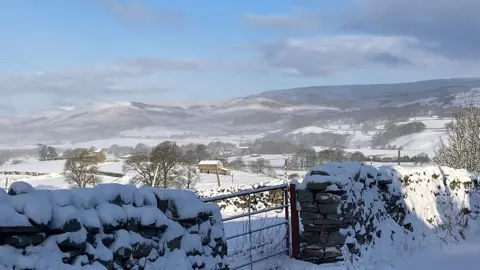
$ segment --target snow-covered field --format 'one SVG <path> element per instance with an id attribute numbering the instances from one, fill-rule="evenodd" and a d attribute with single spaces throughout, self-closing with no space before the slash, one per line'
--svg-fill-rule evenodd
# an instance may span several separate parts
<path id="1" fill-rule="evenodd" d="M 5 180 L 9 178 L 9 185 L 14 181 L 24 181 L 36 188 L 43 188 L 48 187 L 48 189 L 57 188 L 68 188 L 61 174 L 64 166 L 64 160 L 46 161 L 40 161 L 32 158 L 30 159 L 25 159 L 23 163 L 13 165 L 7 164 L 0 166 L 0 172 L 7 171 L 32 172 L 45 173 L 46 175 L 39 176 L 17 175 L 0 175 L 0 187 L 4 187 Z M 268 176 L 259 174 L 253 174 L 240 171 L 233 171 L 231 175 L 220 175 L 220 183 L 222 187 L 241 185 L 246 185 L 254 183 L 278 181 L 279 180 Z M 206 189 L 218 187 L 216 174 L 201 174 L 200 181 L 196 187 L 199 189 Z M 99 170 L 107 172 L 122 173 L 122 162 L 107 162 L 99 165 Z M 116 178 L 102 176 L 105 183 L 128 183 L 129 178 Z"/>
<path id="2" fill-rule="evenodd" d="M 446 133 L 445 124 L 451 122 L 451 119 L 440 119 L 437 117 L 415 117 L 410 119 L 407 121 L 399 122 L 396 124 L 404 124 L 417 121 L 424 123 L 427 129 L 420 133 L 417 133 L 400 137 L 389 143 L 398 147 L 403 147 L 402 152 L 407 155 L 415 155 L 423 152 L 430 156 L 434 156 L 434 150 L 440 144 L 440 140 Z M 360 151 L 367 155 L 373 155 L 396 156 L 397 152 L 396 150 L 384 150 L 370 149 L 366 146 L 370 145 L 371 138 L 376 133 L 372 131 L 362 135 L 361 128 L 355 127 L 351 127 L 347 125 L 330 125 L 324 128 L 313 126 L 306 127 L 295 130 L 291 133 L 313 133 L 332 132 L 340 134 L 344 134 L 349 133 L 353 135 L 351 142 L 351 146 L 359 145 L 363 148 L 350 148 L 346 150 L 349 152 Z M 378 129 L 383 129 L 384 125 L 383 124 L 376 127 Z M 315 147 L 319 150 L 324 149 L 321 147 Z"/>

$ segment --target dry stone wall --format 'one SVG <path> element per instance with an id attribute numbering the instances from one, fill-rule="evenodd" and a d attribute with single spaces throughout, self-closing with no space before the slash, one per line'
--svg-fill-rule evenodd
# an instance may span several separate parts
<path id="1" fill-rule="evenodd" d="M 323 183 L 308 183 L 306 189 L 297 191 L 297 199 L 300 204 L 300 216 L 303 227 L 303 231 L 301 234 L 301 255 L 302 259 L 315 263 L 325 263 L 341 261 L 343 260 L 341 248 L 345 245 L 346 238 L 340 231 L 355 223 L 357 218 L 347 202 L 347 196 L 346 191 L 339 189 L 327 190 L 334 183 L 328 182 Z"/>
<path id="2" fill-rule="evenodd" d="M 0 189 L 0 269 L 156 269 L 229 269 L 226 264 L 227 248 L 219 207 L 212 203 L 204 203 L 197 199 L 193 192 L 181 190 L 166 190 L 150 188 L 137 188 L 132 185 L 104 184 L 92 188 L 48 191 L 36 190 L 25 182 L 15 182 L 7 193 Z"/>
<path id="3" fill-rule="evenodd" d="M 472 175 L 465 171 L 444 167 L 413 168 L 391 167 L 378 168 L 357 163 L 347 162 L 343 163 L 332 163 L 314 167 L 297 186 L 297 199 L 300 210 L 299 216 L 302 229 L 300 235 L 300 256 L 302 260 L 320 264 L 340 261 L 369 260 L 368 256 L 374 257 L 384 252 L 380 249 L 376 250 L 376 244 L 381 242 L 383 247 L 402 249 L 412 243 L 419 246 L 429 237 L 437 239 L 440 232 L 442 238 L 451 237 L 455 242 L 464 239 L 468 229 L 476 228 L 480 229 L 480 198 L 478 175 Z M 397 254 L 396 251 L 385 251 L 385 254 Z"/>

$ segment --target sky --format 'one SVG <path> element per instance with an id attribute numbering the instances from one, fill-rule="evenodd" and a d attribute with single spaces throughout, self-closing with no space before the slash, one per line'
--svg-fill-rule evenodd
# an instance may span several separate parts
<path id="1" fill-rule="evenodd" d="M 270 90 L 319 85 L 387 83 L 458 77 L 478 77 L 480 70 L 480 0 L 262 0 L 227 1 L 223 0 L 31 0 L 6 0 L 0 3 L 0 114 L 17 114 L 55 107 L 80 105 L 92 102 L 119 101 L 137 101 L 176 104 L 187 104 L 201 102 L 217 102 Z"/>

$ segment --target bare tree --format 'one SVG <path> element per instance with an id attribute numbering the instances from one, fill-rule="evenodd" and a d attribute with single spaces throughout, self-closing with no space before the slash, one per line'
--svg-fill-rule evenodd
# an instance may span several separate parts
<path id="1" fill-rule="evenodd" d="M 131 172 L 136 176 L 130 181 L 134 184 L 138 184 L 166 188 L 174 186 L 172 179 L 169 174 L 173 167 L 181 161 L 182 157 L 182 152 L 180 147 L 174 142 L 168 141 L 164 141 L 152 149 L 151 153 L 137 153 L 126 160 L 123 167 L 124 173 Z"/>
<path id="2" fill-rule="evenodd" d="M 345 154 L 343 149 L 342 148 L 334 147 L 330 147 L 330 148 L 320 151 L 318 154 L 319 161 L 324 163 L 331 162 L 337 162 L 344 161 L 345 159 Z"/>
<path id="3" fill-rule="evenodd" d="M 244 170 L 246 165 L 244 159 L 243 161 L 242 157 L 238 157 L 229 163 L 229 167 L 235 170 L 241 171 Z"/>
<path id="4" fill-rule="evenodd" d="M 172 172 L 171 174 L 172 180 L 175 184 L 176 187 L 183 189 L 191 189 L 195 187 L 198 183 L 200 180 L 200 175 L 197 167 L 193 165 L 188 165 L 186 166 L 177 166 L 173 168 L 172 167 Z"/>
<path id="5" fill-rule="evenodd" d="M 58 157 L 58 154 L 55 148 L 51 146 L 48 146 L 43 144 L 39 144 L 37 145 L 38 153 L 38 159 L 41 161 L 52 160 Z"/>
<path id="6" fill-rule="evenodd" d="M 154 180 L 156 169 L 157 171 L 158 164 L 154 163 L 150 161 L 150 153 L 139 153 L 132 156 L 127 159 L 123 165 L 123 170 L 125 173 L 132 172 L 135 176 L 131 180 L 131 184 L 139 184 L 147 186 L 152 186 Z M 156 187 L 159 183 L 157 180 Z"/>
<path id="7" fill-rule="evenodd" d="M 196 146 L 195 151 L 197 162 L 211 158 L 211 155 L 209 151 L 207 146 L 203 144 L 200 144 Z"/>
<path id="8" fill-rule="evenodd" d="M 169 141 L 164 141 L 158 145 L 152 150 L 151 155 L 151 161 L 158 165 L 160 179 L 162 183 L 162 188 L 169 188 L 169 173 L 172 168 L 180 161 L 182 157 L 182 153 L 181 149 L 175 142 Z"/>
<path id="9" fill-rule="evenodd" d="M 152 148 L 147 145 L 142 143 L 140 143 L 135 146 L 134 151 L 136 153 L 148 153 L 150 150 Z"/>
<path id="10" fill-rule="evenodd" d="M 84 188 L 88 186 L 93 186 L 101 182 L 101 179 L 98 175 L 98 169 L 97 164 L 94 160 L 90 158 L 88 151 L 84 151 L 78 155 L 67 159 L 64 166 L 64 171 L 65 181 L 72 186 L 77 187 Z"/>
<path id="11" fill-rule="evenodd" d="M 443 166 L 448 166 L 454 168 L 462 168 L 472 172 L 480 172 L 480 163 L 477 162 L 480 158 L 480 109 L 477 103 L 470 102 L 458 109 L 453 114 L 453 120 L 452 124 L 446 127 L 446 139 L 440 138 L 441 142 L 439 146 L 435 151 L 435 156 L 432 160 L 437 164 Z"/>
<path id="12" fill-rule="evenodd" d="M 249 161 L 248 165 L 250 168 L 251 173 L 266 174 L 270 176 L 275 177 L 275 172 L 272 167 L 270 161 L 263 158 L 258 158 L 257 160 L 253 161 Z"/>
<path id="13" fill-rule="evenodd" d="M 43 144 L 39 144 L 37 145 L 38 153 L 38 160 L 43 161 L 47 160 L 47 146 Z"/>
<path id="14" fill-rule="evenodd" d="M 305 168 L 309 168 L 313 166 L 317 163 L 317 155 L 314 149 L 300 149 L 295 155 L 295 160 L 296 166 L 297 164 L 300 170 L 301 170 Z"/>

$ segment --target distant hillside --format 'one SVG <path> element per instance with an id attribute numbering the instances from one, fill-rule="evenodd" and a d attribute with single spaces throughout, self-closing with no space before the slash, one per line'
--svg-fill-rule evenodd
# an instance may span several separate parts
<path id="1" fill-rule="evenodd" d="M 96 140 L 121 136 L 132 138 L 147 137 L 157 139 L 172 136 L 176 138 L 193 134 L 206 137 L 232 135 L 260 134 L 267 133 L 279 139 L 297 129 L 310 126 L 322 126 L 333 124 L 361 125 L 368 123 L 387 121 L 398 121 L 418 116 L 430 115 L 449 116 L 454 106 L 458 106 L 471 99 L 480 101 L 480 79 L 446 79 L 394 84 L 327 86 L 316 86 L 283 90 L 269 91 L 256 95 L 238 98 L 225 102 L 215 104 L 161 105 L 153 103 L 135 102 L 117 102 L 95 103 L 65 108 L 54 108 L 36 113 L 26 117 L 4 117 L 0 119 L 0 144 L 35 144 L 39 142 L 78 142 Z M 156 129 L 162 132 L 150 133 Z"/>
<path id="2" fill-rule="evenodd" d="M 480 87 L 480 78 L 467 79 L 463 78 L 450 79 L 432 80 L 406 83 L 388 84 L 359 85 L 318 86 L 269 91 L 256 95 L 251 96 L 250 98 L 268 98 L 276 101 L 291 104 L 326 104 L 344 109 L 355 107 L 360 108 L 368 108 L 374 106 L 398 106 L 398 104 L 409 103 L 424 99 L 435 98 L 440 99 L 463 92 L 468 92 L 470 89 Z"/>

